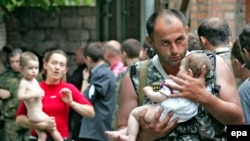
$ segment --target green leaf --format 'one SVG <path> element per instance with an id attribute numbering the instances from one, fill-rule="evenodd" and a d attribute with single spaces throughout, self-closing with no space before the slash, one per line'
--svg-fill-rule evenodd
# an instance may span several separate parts
<path id="1" fill-rule="evenodd" d="M 15 9 L 17 7 L 25 6 L 27 7 L 31 7 L 35 6 L 42 7 L 44 9 L 49 10 L 51 7 L 56 6 L 95 6 L 96 4 L 96 0 L 0 0 L 0 6 L 3 7 L 9 11 L 11 11 Z"/>

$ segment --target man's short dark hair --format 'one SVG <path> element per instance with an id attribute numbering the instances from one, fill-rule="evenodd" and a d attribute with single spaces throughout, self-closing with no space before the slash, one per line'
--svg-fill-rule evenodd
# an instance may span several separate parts
<path id="1" fill-rule="evenodd" d="M 102 47 L 102 43 L 100 42 L 91 42 L 93 43 L 89 43 L 84 49 L 83 54 L 86 58 L 88 56 L 95 62 L 99 62 L 97 61 L 102 60 L 104 59 L 103 54 L 104 56 L 104 51 Z"/>
<path id="2" fill-rule="evenodd" d="M 142 47 L 141 43 L 137 40 L 132 38 L 131 38 L 124 40 L 121 44 L 121 51 L 122 51 L 126 52 L 128 57 L 131 58 L 135 58 L 139 57 L 140 50 Z"/>
<path id="3" fill-rule="evenodd" d="M 175 17 L 180 20 L 184 27 L 185 25 L 186 27 L 187 23 L 186 19 L 184 15 L 181 11 L 180 11 L 176 9 L 161 9 L 161 10 L 152 14 L 147 21 L 146 25 L 147 31 L 149 36 L 152 37 L 152 33 L 154 32 L 154 28 L 155 24 L 157 18 L 161 16 L 163 17 L 166 16 L 166 15 Z"/>
<path id="4" fill-rule="evenodd" d="M 225 44 L 229 44 L 230 39 L 229 37 L 231 36 L 231 32 L 230 28 L 228 24 L 225 20 L 217 18 L 209 18 L 202 21 L 203 22 L 199 25 L 198 29 L 198 33 L 199 37 L 202 36 L 206 38 L 209 42 L 211 44 L 214 46 L 224 45 Z"/>
<path id="5" fill-rule="evenodd" d="M 250 51 L 250 25 L 249 24 L 245 26 L 239 36 L 240 45 L 241 47 L 246 49 L 246 50 Z"/>

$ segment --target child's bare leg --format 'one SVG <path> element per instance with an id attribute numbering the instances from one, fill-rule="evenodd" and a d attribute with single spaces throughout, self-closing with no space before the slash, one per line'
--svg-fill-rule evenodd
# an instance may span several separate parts
<path id="1" fill-rule="evenodd" d="M 39 130 L 35 129 L 37 130 L 35 130 L 38 136 L 38 140 L 36 141 L 46 141 L 47 135 L 45 131 Z"/>
<path id="2" fill-rule="evenodd" d="M 147 110 L 147 112 L 144 120 L 148 122 L 151 122 L 153 118 L 156 111 L 156 105 L 145 105 L 136 108 L 131 111 L 128 121 L 128 127 L 117 131 L 105 131 L 106 136 L 110 139 L 117 139 L 121 138 L 122 140 L 129 141 L 135 141 L 138 133 L 139 133 L 139 116 L 142 111 Z"/>
<path id="3" fill-rule="evenodd" d="M 121 136 L 119 137 L 129 141 L 135 141 L 137 136 L 139 132 L 139 115 L 145 110 L 147 110 L 147 112 L 144 120 L 148 122 L 151 122 L 154 116 L 155 110 L 156 109 L 151 107 L 155 107 L 155 105 L 143 105 L 145 106 L 141 106 L 134 109 L 132 111 L 130 114 L 128 121 L 128 134 L 127 138 L 126 136 Z"/>
<path id="4" fill-rule="evenodd" d="M 123 135 L 127 135 L 127 128 L 123 128 L 123 129 L 115 131 L 105 131 L 105 135 L 110 139 L 118 139 L 119 136 Z"/>
<path id="5" fill-rule="evenodd" d="M 48 131 L 51 136 L 52 137 L 54 141 L 63 141 L 63 139 L 61 135 L 58 131 L 57 129 L 53 130 L 50 130 Z"/>

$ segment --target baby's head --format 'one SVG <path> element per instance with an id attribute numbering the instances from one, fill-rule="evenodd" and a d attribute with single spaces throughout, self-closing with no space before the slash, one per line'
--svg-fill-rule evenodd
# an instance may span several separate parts
<path id="1" fill-rule="evenodd" d="M 20 63 L 21 71 L 24 77 L 28 79 L 32 79 L 36 77 L 38 75 L 39 71 L 39 62 L 38 58 L 34 53 L 27 51 L 25 52 L 23 52 L 20 57 Z"/>
<path id="2" fill-rule="evenodd" d="M 206 68 L 206 75 L 210 72 L 211 68 L 211 63 L 208 57 L 205 53 L 192 53 L 188 55 L 181 61 L 180 70 L 179 72 L 187 74 L 195 78 L 198 78 L 200 76 L 201 72 L 201 69 L 205 64 Z"/>

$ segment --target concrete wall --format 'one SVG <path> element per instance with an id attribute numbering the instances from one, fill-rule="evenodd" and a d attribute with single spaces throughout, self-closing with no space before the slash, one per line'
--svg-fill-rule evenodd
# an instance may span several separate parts
<path id="1" fill-rule="evenodd" d="M 39 8 L 17 8 L 14 12 L 5 14 L 5 23 L 0 23 L 0 46 L 6 42 L 11 45 L 16 46 L 23 46 L 36 51 L 41 54 L 46 50 L 52 48 L 59 48 L 65 51 L 69 54 L 70 62 L 70 73 L 75 67 L 72 58 L 72 54 L 77 47 L 85 45 L 88 41 L 94 41 L 97 39 L 96 34 L 96 15 L 97 15 L 95 7 L 60 7 L 60 9 L 52 12 L 45 11 Z M 233 41 L 239 35 L 246 22 L 246 8 L 245 4 L 246 0 L 190 0 L 189 15 L 191 31 L 195 31 L 202 20 L 209 17 L 218 17 L 226 19 L 228 21 L 232 31 Z"/>
<path id="2" fill-rule="evenodd" d="M 0 7 L 0 51 L 2 48 L 6 43 L 6 31 L 5 28 L 6 30 L 5 25 L 3 18 L 4 20 L 4 12 Z"/>
<path id="3" fill-rule="evenodd" d="M 70 61 L 69 63 L 70 67 L 69 73 L 76 67 L 72 59 L 72 55 L 77 47 L 84 46 L 89 41 L 95 41 L 96 37 L 96 15 L 94 7 L 60 7 L 60 9 L 56 9 L 56 11 L 50 12 L 44 10 L 39 8 L 18 8 L 13 13 L 9 13 L 5 16 L 5 20 L 7 33 L 7 43 L 14 46 L 20 46 L 28 48 L 26 49 L 31 49 L 41 54 L 46 50 L 53 48 L 58 48 L 63 50 L 69 55 Z"/>

